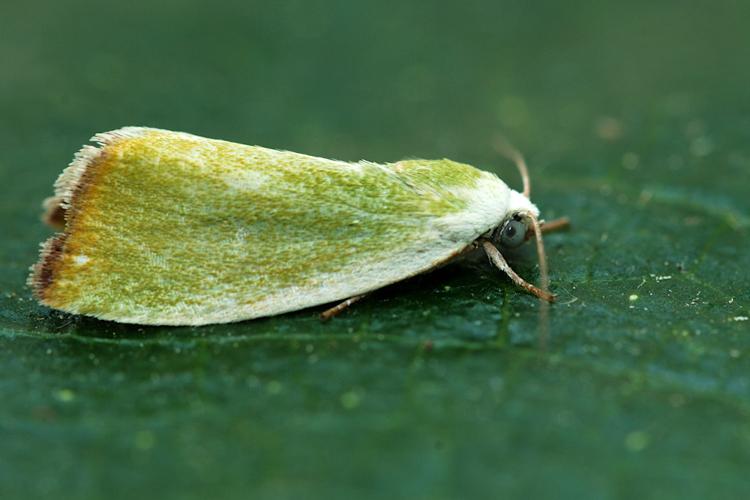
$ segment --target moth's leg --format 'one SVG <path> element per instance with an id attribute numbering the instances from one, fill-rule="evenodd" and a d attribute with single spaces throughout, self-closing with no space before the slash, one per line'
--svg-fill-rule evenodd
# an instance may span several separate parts
<path id="1" fill-rule="evenodd" d="M 540 221 L 540 228 L 542 233 L 548 233 L 562 230 L 566 229 L 570 227 L 570 219 L 567 217 L 563 217 L 549 221 Z M 532 227 L 529 227 L 525 236 L 525 240 L 528 240 L 534 237 L 534 231 Z"/>
<path id="2" fill-rule="evenodd" d="M 326 310 L 320 314 L 320 319 L 324 321 L 328 320 L 336 316 L 355 303 L 361 300 L 367 296 L 367 294 L 363 294 L 361 295 L 353 296 L 330 308 Z"/>
<path id="3" fill-rule="evenodd" d="M 488 240 L 484 240 L 482 244 L 487 256 L 494 265 L 508 275 L 514 283 L 536 296 L 549 302 L 554 302 L 555 298 L 554 295 L 527 282 L 516 273 L 512 269 L 507 263 L 502 255 L 496 247 Z"/>
<path id="4" fill-rule="evenodd" d="M 540 225 L 542 233 L 552 232 L 568 228 L 570 225 L 570 220 L 567 216 L 549 221 L 545 221 Z"/>
<path id="5" fill-rule="evenodd" d="M 43 206 L 45 213 L 42 218 L 45 223 L 57 230 L 63 230 L 65 226 L 66 210 L 62 204 L 62 199 L 57 197 L 49 197 L 44 200 Z"/>

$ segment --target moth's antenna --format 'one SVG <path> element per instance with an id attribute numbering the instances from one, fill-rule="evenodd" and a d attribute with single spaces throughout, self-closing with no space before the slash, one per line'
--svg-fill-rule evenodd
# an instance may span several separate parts
<path id="1" fill-rule="evenodd" d="M 549 303 L 554 302 L 556 298 L 555 295 L 549 292 L 549 278 L 545 251 L 542 239 L 542 234 L 540 225 L 536 217 L 533 213 L 523 213 L 530 219 L 536 240 L 540 271 L 540 287 L 536 287 L 524 280 L 513 271 L 497 248 L 488 240 L 483 240 L 482 244 L 486 253 L 493 264 L 503 271 L 518 285 L 522 287 L 542 300 L 540 305 L 539 328 L 539 347 L 544 350 L 547 346 L 549 335 Z"/>
<path id="2" fill-rule="evenodd" d="M 545 249 L 543 244 L 541 227 L 536 217 L 533 213 L 527 213 L 532 225 L 535 237 L 540 270 L 540 281 L 541 289 L 548 293 L 551 299 L 540 304 L 539 329 L 539 348 L 546 351 L 549 335 L 549 303 L 555 301 L 555 296 L 549 292 L 549 277 Z"/>
<path id="3" fill-rule="evenodd" d="M 549 278 L 545 251 L 542 239 L 542 233 L 540 225 L 535 215 L 529 212 L 523 213 L 530 219 L 535 236 L 540 269 L 540 284 L 539 288 L 525 281 L 512 270 L 498 249 L 488 240 L 482 240 L 482 245 L 488 257 L 493 264 L 508 275 L 515 283 L 541 299 L 539 322 L 539 348 L 546 349 L 549 336 L 549 303 L 555 301 L 555 295 L 549 292 Z"/>
<path id="4" fill-rule="evenodd" d="M 554 301 L 554 296 L 549 291 L 549 282 L 548 269 L 545 250 L 542 238 L 542 233 L 540 225 L 536 217 L 531 212 L 526 213 L 531 222 L 535 236 L 540 270 L 540 281 L 541 289 L 548 293 L 552 297 L 552 301 Z"/>
<path id="5" fill-rule="evenodd" d="M 530 179 L 527 166 L 522 154 L 514 147 L 510 143 L 504 136 L 499 135 L 495 138 L 494 147 L 497 152 L 514 162 L 522 178 L 523 186 L 523 195 L 529 198 L 530 196 Z"/>

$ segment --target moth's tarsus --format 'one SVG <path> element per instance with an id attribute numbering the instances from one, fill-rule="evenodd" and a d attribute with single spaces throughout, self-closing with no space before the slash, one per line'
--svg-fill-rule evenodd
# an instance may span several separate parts
<path id="1" fill-rule="evenodd" d="M 540 227 L 543 233 L 547 233 L 570 228 L 571 222 L 569 217 L 562 217 L 549 221 L 540 221 Z"/>

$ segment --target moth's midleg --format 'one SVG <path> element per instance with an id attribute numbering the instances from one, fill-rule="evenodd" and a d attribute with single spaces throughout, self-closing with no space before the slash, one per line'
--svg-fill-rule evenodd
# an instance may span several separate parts
<path id="1" fill-rule="evenodd" d="M 355 303 L 365 298 L 369 294 L 363 294 L 361 295 L 353 296 L 330 308 L 326 310 L 320 314 L 320 319 L 324 321 L 328 320 L 336 316 Z"/>

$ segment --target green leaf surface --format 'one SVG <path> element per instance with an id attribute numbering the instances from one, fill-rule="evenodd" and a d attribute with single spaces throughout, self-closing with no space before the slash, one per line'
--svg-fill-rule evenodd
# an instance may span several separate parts
<path id="1" fill-rule="evenodd" d="M 435 2 L 430 4 L 364 1 L 300 2 L 65 2 L 12 0 L 0 6 L 0 464 L 0 499 L 177 498 L 742 498 L 750 489 L 750 68 L 749 3 L 728 1 Z M 57 175 L 91 134 L 126 125 L 147 125 L 346 160 L 394 161 L 404 158 L 450 158 L 493 171 L 518 187 L 517 173 L 490 148 L 494 136 L 502 132 L 526 153 L 532 171 L 532 197 L 547 218 L 571 216 L 573 230 L 548 236 L 547 250 L 558 303 L 551 308 L 546 349 L 539 346 L 540 305 L 481 260 L 458 263 L 381 291 L 329 323 L 319 322 L 316 309 L 245 323 L 197 328 L 144 328 L 66 315 L 37 306 L 24 283 L 39 245 L 51 232 L 39 222 L 40 205 Z M 521 276 L 538 276 L 532 248 L 510 258 Z"/>

